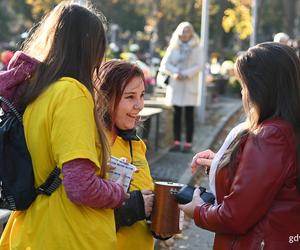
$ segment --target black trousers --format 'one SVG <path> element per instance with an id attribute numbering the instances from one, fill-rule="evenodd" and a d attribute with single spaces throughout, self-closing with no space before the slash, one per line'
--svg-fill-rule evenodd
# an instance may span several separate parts
<path id="1" fill-rule="evenodd" d="M 185 116 L 185 120 L 186 138 L 186 142 L 191 143 L 192 143 L 194 128 L 194 106 L 184 106 L 186 107 L 173 106 L 174 108 L 173 130 L 174 134 L 174 140 L 182 141 L 181 140 L 181 136 L 182 124 L 181 119 L 182 121 L 182 114 L 184 110 Z"/>

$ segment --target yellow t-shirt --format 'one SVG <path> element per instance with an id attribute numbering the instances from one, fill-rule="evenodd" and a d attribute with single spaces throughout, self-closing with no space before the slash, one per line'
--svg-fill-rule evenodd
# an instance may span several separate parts
<path id="1" fill-rule="evenodd" d="M 132 181 L 130 187 L 130 191 L 147 189 L 150 190 L 154 190 L 154 186 L 149 167 L 148 163 L 146 159 L 146 147 L 142 140 L 138 141 L 131 141 L 132 145 L 133 159 L 131 159 L 130 151 L 129 142 L 124 140 L 118 136 L 112 146 L 111 151 L 112 155 L 119 158 L 122 157 L 126 157 L 128 160 L 130 162 L 138 168 L 138 172 L 134 173 Z M 117 250 L 154 250 L 154 240 L 150 231 L 149 227 L 145 221 L 139 221 L 128 227 L 122 227 L 118 230 L 117 235 Z"/>
<path id="2" fill-rule="evenodd" d="M 90 159 L 99 167 L 101 163 L 99 138 L 97 132 L 93 111 L 94 106 L 92 97 L 86 87 L 73 78 L 63 77 L 49 87 L 31 104 L 26 108 L 23 119 L 26 140 L 33 164 L 36 186 L 42 184 L 55 166 L 61 168 L 63 163 L 78 158 Z M 12 212 L 0 242 L 0 249 L 52 250 L 111 250 L 116 248 L 116 238 L 114 217 L 112 209 L 94 209 L 89 207 L 77 205 L 69 200 L 65 193 L 64 186 L 60 186 L 51 196 L 39 195 L 29 208 L 25 211 Z"/>

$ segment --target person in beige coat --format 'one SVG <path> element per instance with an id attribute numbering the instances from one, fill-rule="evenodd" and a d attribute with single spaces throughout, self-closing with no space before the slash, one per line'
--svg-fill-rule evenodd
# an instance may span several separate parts
<path id="1" fill-rule="evenodd" d="M 192 148 L 192 144 L 194 125 L 194 107 L 199 105 L 200 101 L 199 92 L 199 74 L 201 66 L 200 55 L 201 52 L 200 47 L 200 41 L 192 26 L 189 22 L 181 22 L 172 35 L 170 42 L 165 55 L 162 60 L 159 71 L 164 72 L 170 76 L 169 83 L 166 90 L 166 102 L 174 107 L 173 131 L 174 133 L 174 144 L 170 151 L 181 151 L 181 126 L 182 128 L 181 118 L 183 111 L 185 114 L 185 119 L 186 137 L 183 146 L 183 152 L 190 152 Z"/>

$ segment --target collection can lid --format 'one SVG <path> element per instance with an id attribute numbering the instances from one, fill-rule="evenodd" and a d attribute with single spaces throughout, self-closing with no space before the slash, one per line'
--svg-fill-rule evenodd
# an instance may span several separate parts
<path id="1" fill-rule="evenodd" d="M 180 187 L 184 186 L 184 184 L 172 182 L 161 181 L 157 181 L 156 183 L 155 181 L 155 185 L 167 186 L 174 187 Z"/>

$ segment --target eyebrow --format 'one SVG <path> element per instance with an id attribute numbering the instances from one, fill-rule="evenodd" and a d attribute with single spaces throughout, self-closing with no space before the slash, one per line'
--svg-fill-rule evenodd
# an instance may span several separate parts
<path id="1" fill-rule="evenodd" d="M 124 92 L 124 94 L 136 94 L 138 92 L 134 91 L 130 91 L 128 92 Z M 142 93 L 145 92 L 143 89 Z"/>

